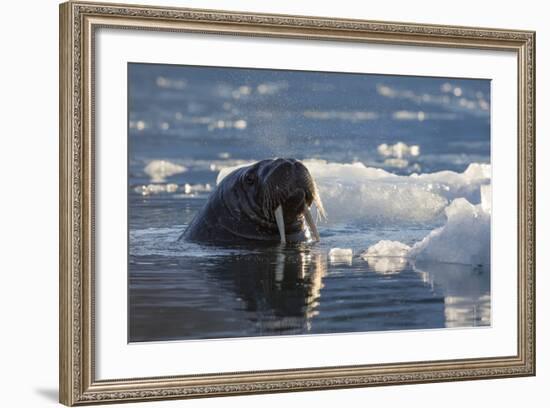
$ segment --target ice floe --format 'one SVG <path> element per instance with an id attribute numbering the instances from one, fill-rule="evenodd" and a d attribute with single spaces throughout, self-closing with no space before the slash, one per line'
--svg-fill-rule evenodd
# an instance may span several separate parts
<path id="1" fill-rule="evenodd" d="M 417 145 L 408 145 L 402 142 L 399 142 L 393 145 L 389 145 L 385 143 L 378 146 L 377 149 L 378 152 L 381 156 L 386 157 L 404 158 L 414 156 L 420 156 L 420 147 Z"/>
<path id="2" fill-rule="evenodd" d="M 133 189 L 135 192 L 144 196 L 163 194 L 180 193 L 189 196 L 195 196 L 199 195 L 203 193 L 208 193 L 212 191 L 212 186 L 209 184 L 191 184 L 187 183 L 180 185 L 173 183 L 163 184 L 165 183 L 157 184 L 148 184 L 136 186 Z"/>
<path id="3" fill-rule="evenodd" d="M 446 221 L 444 225 L 433 230 L 423 239 L 410 247 L 400 242 L 380 241 L 366 250 L 361 256 L 371 264 L 371 258 L 373 263 L 378 262 L 378 269 L 395 270 L 396 258 L 401 259 L 400 263 L 405 265 L 407 260 L 420 262 L 424 261 L 470 265 L 477 268 L 488 268 L 491 263 L 490 235 L 491 231 L 491 205 L 490 188 L 483 186 L 482 203 L 477 205 L 472 204 L 463 198 L 456 199 L 445 209 Z"/>
<path id="4" fill-rule="evenodd" d="M 328 254 L 329 263 L 334 264 L 345 264 L 352 265 L 353 252 L 352 248 L 331 248 Z"/>
<path id="5" fill-rule="evenodd" d="M 490 213 L 483 209 L 483 204 L 473 205 L 463 198 L 457 198 L 445 210 L 447 220 L 444 226 L 435 229 L 421 241 L 413 246 L 409 254 L 410 258 L 418 260 L 464 264 L 469 264 L 475 266 L 490 266 Z"/>
<path id="6" fill-rule="evenodd" d="M 183 173 L 187 171 L 187 167 L 165 160 L 154 160 L 145 165 L 144 172 L 150 177 L 152 182 L 157 183 L 164 182 L 166 178 L 177 174 Z"/>
<path id="7" fill-rule="evenodd" d="M 390 274 L 397 273 L 404 269 L 408 262 L 408 255 L 411 247 L 398 241 L 382 240 L 368 248 L 368 249 L 361 254 L 362 259 L 368 262 L 369 266 L 376 272 L 384 274 Z"/>

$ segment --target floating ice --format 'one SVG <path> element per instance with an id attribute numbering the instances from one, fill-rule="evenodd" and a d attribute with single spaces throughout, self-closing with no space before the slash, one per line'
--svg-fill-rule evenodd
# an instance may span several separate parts
<path id="1" fill-rule="evenodd" d="M 410 176 L 411 180 L 415 180 L 426 184 L 433 191 L 450 200 L 461 197 L 465 198 L 472 203 L 477 204 L 481 202 L 480 187 L 484 185 L 490 185 L 491 179 L 491 168 L 490 164 L 471 163 L 463 173 L 458 173 L 451 171 L 442 171 L 434 173 L 427 173 L 419 175 L 414 174 Z"/>
<path id="2" fill-rule="evenodd" d="M 380 169 L 366 167 L 362 163 L 344 164 L 329 163 L 319 160 L 309 160 L 303 162 L 311 173 L 317 184 L 320 196 L 323 201 L 329 223 L 360 222 L 379 225 L 384 224 L 413 224 L 430 222 L 438 218 L 447 204 L 447 199 L 433 192 L 422 183 L 411 182 L 412 178 L 398 176 Z"/>
<path id="3" fill-rule="evenodd" d="M 398 273 L 405 268 L 408 262 L 408 254 L 411 248 L 407 245 L 397 241 L 382 240 L 368 248 L 369 249 L 361 254 L 361 258 L 368 262 L 369 266 L 375 271 L 379 273 L 386 274 Z"/>
<path id="4" fill-rule="evenodd" d="M 132 129 L 137 129 L 138 131 L 142 131 L 148 126 L 145 121 L 141 120 L 133 121 L 132 119 L 129 123 L 129 127 Z"/>
<path id="5" fill-rule="evenodd" d="M 491 214 L 492 210 L 492 192 L 491 185 L 483 185 L 480 187 L 481 203 L 481 207 L 483 211 L 489 214 Z"/>
<path id="6" fill-rule="evenodd" d="M 183 193 L 184 193 L 188 195 L 195 195 L 201 193 L 207 193 L 212 191 L 212 187 L 209 183 L 203 184 L 191 184 L 187 183 L 182 186 Z"/>
<path id="7" fill-rule="evenodd" d="M 169 89 L 180 90 L 184 89 L 186 87 L 187 83 L 185 80 L 181 79 L 174 79 L 161 76 L 160 76 L 156 78 L 156 83 L 159 88 Z"/>
<path id="8" fill-rule="evenodd" d="M 247 125 L 247 121 L 243 119 L 235 120 L 236 121 L 228 120 L 223 120 L 210 120 L 208 123 L 208 130 L 211 131 L 218 129 L 229 129 L 234 128 L 240 130 L 246 129 Z"/>
<path id="9" fill-rule="evenodd" d="M 384 272 L 402 269 L 406 264 L 408 259 L 417 262 L 427 261 L 432 262 L 463 264 L 486 268 L 490 266 L 490 188 L 483 186 L 482 203 L 478 205 L 473 205 L 463 198 L 455 199 L 445 210 L 447 219 L 444 225 L 431 231 L 424 239 L 416 243 L 412 248 L 400 242 L 383 240 L 368 248 L 360 257 L 365 260 L 377 271 Z"/>
<path id="10" fill-rule="evenodd" d="M 362 259 L 373 257 L 397 257 L 402 258 L 407 257 L 411 247 L 398 241 L 382 240 L 377 243 L 369 247 L 368 250 L 361 254 Z"/>
<path id="11" fill-rule="evenodd" d="M 447 93 L 452 91 L 453 90 L 453 86 L 449 83 L 445 83 L 441 85 L 441 91 Z"/>
<path id="12" fill-rule="evenodd" d="M 430 261 L 489 266 L 490 262 L 490 223 L 491 219 L 490 212 L 485 211 L 483 207 L 488 208 L 487 200 L 489 194 L 485 191 L 483 204 L 473 205 L 464 198 L 455 199 L 445 210 L 447 220 L 445 225 L 432 231 L 428 236 L 414 245 L 409 254 L 410 257 L 420 261 Z"/>
<path id="13" fill-rule="evenodd" d="M 164 160 L 154 160 L 149 162 L 145 168 L 144 167 L 144 172 L 150 177 L 152 182 L 164 182 L 167 177 L 185 172 L 188 169 L 184 166 L 177 164 Z"/>
<path id="14" fill-rule="evenodd" d="M 182 193 L 188 195 L 194 196 L 201 193 L 207 193 L 212 191 L 212 186 L 209 184 L 189 184 L 187 183 L 181 186 L 172 182 L 167 184 L 152 184 L 142 185 L 134 187 L 134 191 L 144 196 L 159 194 L 174 193 Z"/>
<path id="15" fill-rule="evenodd" d="M 171 184 L 151 184 L 138 186 L 134 188 L 134 191 L 144 196 L 151 195 L 151 194 L 170 193 L 176 192 L 178 188 L 178 184 L 169 183 Z"/>
<path id="16" fill-rule="evenodd" d="M 424 261 L 463 264 L 484 268 L 489 267 L 491 262 L 490 236 L 491 232 L 491 185 L 486 185 L 479 185 L 481 201 L 478 205 L 474 205 L 464 198 L 456 198 L 445 209 L 446 220 L 444 225 L 433 230 L 423 239 L 410 247 L 400 242 L 383 240 L 368 248 L 361 256 L 377 271 L 395 270 L 406 265 L 408 259 L 418 263 Z M 474 166 L 462 174 L 471 179 L 484 178 L 489 170 L 485 167 Z"/>
<path id="17" fill-rule="evenodd" d="M 340 264 L 344 263 L 345 264 L 351 265 L 352 263 L 353 252 L 351 248 L 331 248 L 328 254 L 328 257 L 331 264 Z"/>
<path id="18" fill-rule="evenodd" d="M 242 129 L 246 129 L 247 125 L 247 124 L 246 120 L 242 119 L 240 119 L 238 120 L 233 122 L 233 126 L 234 128 L 242 130 Z"/>
<path id="19" fill-rule="evenodd" d="M 420 147 L 417 145 L 408 145 L 402 142 L 399 142 L 393 145 L 382 144 L 378 146 L 377 150 L 380 155 L 384 157 L 394 157 L 400 159 L 413 156 L 420 156 Z"/>
<path id="20" fill-rule="evenodd" d="M 422 240 L 411 247 L 402 243 L 393 241 L 381 241 L 370 247 L 361 255 L 375 270 L 395 268 L 401 264 L 405 265 L 407 259 L 418 261 L 425 261 L 464 264 L 479 267 L 488 267 L 491 263 L 491 235 L 490 188 L 483 186 L 482 203 L 477 205 L 472 204 L 463 198 L 457 198 L 445 209 L 446 223 L 441 227 L 435 229 Z M 376 265 L 376 257 L 394 259 L 393 266 L 390 260 L 379 261 L 380 265 Z M 395 262 L 395 258 L 401 258 L 400 262 Z"/>

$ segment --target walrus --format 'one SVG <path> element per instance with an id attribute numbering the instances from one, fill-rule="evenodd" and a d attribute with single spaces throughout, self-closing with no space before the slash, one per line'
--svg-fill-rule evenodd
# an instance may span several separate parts
<path id="1" fill-rule="evenodd" d="M 265 242 L 282 243 L 292 242 L 319 241 L 320 237 L 314 220 L 309 208 L 315 203 L 319 217 L 325 217 L 324 209 L 313 178 L 306 167 L 297 160 L 289 158 L 265 159 L 250 165 L 236 169 L 225 177 L 211 194 L 207 202 L 194 218 L 180 238 L 195 242 L 216 243 Z"/>

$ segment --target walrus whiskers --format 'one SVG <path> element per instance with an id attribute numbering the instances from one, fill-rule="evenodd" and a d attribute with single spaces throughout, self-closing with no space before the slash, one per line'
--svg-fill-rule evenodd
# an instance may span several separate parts
<path id="1" fill-rule="evenodd" d="M 317 185 L 313 179 L 311 179 L 312 188 L 310 189 L 312 190 L 313 202 L 315 203 L 317 210 L 317 220 L 326 220 L 327 218 L 325 210 L 320 197 L 318 191 Z"/>
<path id="2" fill-rule="evenodd" d="M 312 234 L 315 241 L 319 241 L 320 240 L 320 236 L 317 229 L 315 222 L 311 214 L 310 209 L 306 206 L 304 210 L 304 217 L 307 224 Z"/>

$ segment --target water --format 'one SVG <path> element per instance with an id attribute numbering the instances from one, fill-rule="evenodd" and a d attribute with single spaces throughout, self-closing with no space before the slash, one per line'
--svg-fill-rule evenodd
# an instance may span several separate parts
<path id="1" fill-rule="evenodd" d="M 490 324 L 490 265 L 480 265 L 469 256 L 469 248 L 434 245 L 427 259 L 396 256 L 361 257 L 367 249 L 381 240 L 397 241 L 412 247 L 446 222 L 451 201 L 463 197 L 476 208 L 482 206 L 482 186 L 491 184 L 486 175 L 473 176 L 471 163 L 490 163 L 490 83 L 485 80 L 470 80 L 319 73 L 129 64 L 129 341 L 148 341 L 395 330 L 482 326 Z M 318 224 L 321 243 L 269 247 L 249 246 L 219 247 L 189 243 L 177 239 L 215 187 L 217 177 L 228 168 L 269 157 L 292 157 L 304 161 L 317 181 L 328 215 L 328 222 Z M 460 255 L 452 263 L 444 262 L 449 251 Z M 334 248 L 351 249 L 351 254 L 336 255 Z M 488 246 L 487 238 L 479 236 L 480 247 Z M 427 174 L 449 170 L 460 174 Z M 459 223 L 469 219 L 462 213 Z"/>

